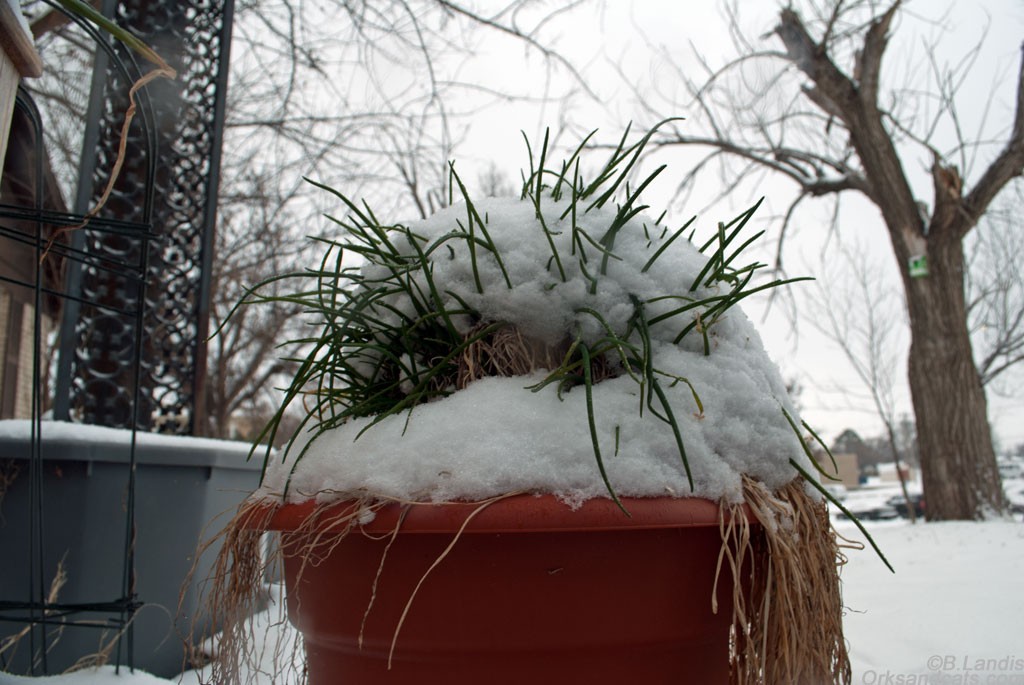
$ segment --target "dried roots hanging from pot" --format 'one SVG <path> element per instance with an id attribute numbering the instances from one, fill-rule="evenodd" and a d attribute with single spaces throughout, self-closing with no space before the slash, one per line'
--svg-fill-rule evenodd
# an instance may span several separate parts
<path id="1" fill-rule="evenodd" d="M 772 685 L 778 683 L 798 685 L 850 684 L 851 671 L 842 624 L 843 609 L 838 571 L 846 561 L 829 520 L 826 503 L 809 495 L 805 480 L 799 477 L 774 493 L 759 482 L 744 476 L 744 505 L 723 506 L 720 527 L 722 541 L 717 582 L 722 582 L 723 572 L 732 580 L 733 620 L 730 637 L 730 656 L 733 685 Z"/>
<path id="2" fill-rule="evenodd" d="M 265 674 L 300 673 L 300 682 L 304 682 L 305 650 L 295 631 L 288 629 L 285 603 L 272 604 L 273 598 L 264 591 L 268 583 L 284 577 L 284 554 L 295 554 L 304 559 L 304 563 L 315 564 L 346 537 L 359 524 L 360 516 L 385 504 L 360 503 L 340 513 L 327 506 L 319 506 L 301 523 L 292 538 L 299 547 L 285 550 L 276 545 L 269 545 L 268 532 L 278 507 L 257 499 L 248 499 L 240 505 L 238 512 L 219 534 L 203 546 L 196 555 L 197 560 L 210 546 L 219 541 L 221 545 L 212 571 L 203 589 L 203 604 L 208 611 L 207 623 L 192 625 L 191 644 L 213 645 L 208 682 L 224 685 L 255 685 Z M 195 655 L 192 666 L 207 660 L 205 655 Z M 221 628 L 216 636 L 209 634 L 210 626 Z M 261 611 L 265 617 L 263 621 L 256 620 Z"/>

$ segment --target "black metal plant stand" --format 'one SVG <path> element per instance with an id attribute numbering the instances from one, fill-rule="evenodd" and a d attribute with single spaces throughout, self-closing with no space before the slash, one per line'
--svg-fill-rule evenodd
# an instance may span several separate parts
<path id="1" fill-rule="evenodd" d="M 29 278 L 0 274 L 12 298 L 31 303 L 31 408 L 28 470 L 29 550 L 4 550 L 8 567 L 21 562 L 27 600 L 0 599 L 0 620 L 18 629 L 2 631 L 10 646 L 0 657 L 0 667 L 13 666 L 20 651 L 24 665 L 31 674 L 49 673 L 51 645 L 68 628 L 98 630 L 124 637 L 125 653 L 118 638 L 113 660 L 131 662 L 132 619 L 139 606 L 134 586 L 135 432 L 131 434 L 130 459 L 124 474 L 125 503 L 123 529 L 109 533 L 123 537 L 118 594 L 93 601 L 68 603 L 60 601 L 60 579 L 65 571 L 61 560 L 47 556 L 46 481 L 52 478 L 41 455 L 50 427 L 44 429 L 43 412 L 48 403 L 43 333 L 48 329 L 45 312 L 74 305 L 92 310 L 101 326 L 110 321 L 129 330 L 122 349 L 140 369 L 149 245 L 154 238 L 149 221 L 154 196 L 149 192 L 139 222 L 120 221 L 101 214 L 91 218 L 83 228 L 84 215 L 58 211 L 43 206 L 43 190 L 46 186 L 42 122 L 29 93 L 19 88 L 15 115 L 30 124 L 33 144 L 30 186 L 34 191 L 31 206 L 0 205 L 0 246 L 29 265 Z M 105 289 L 83 293 L 60 282 L 60 274 L 70 269 L 92 273 Z M 138 373 L 125 380 L 125 420 L 135 426 L 140 412 Z M 155 159 L 156 144 L 152 134 L 152 113 L 144 96 L 140 99 L 138 128 L 149 141 L 148 158 Z M 98 253 L 93 246 L 98 243 L 119 244 L 120 254 Z M 128 75 L 139 67 L 117 61 L 118 68 Z M 156 166 L 150 161 L 146 182 L 151 189 Z M 116 291 L 123 295 L 119 302 L 112 302 L 106 294 Z M 66 241 L 67 235 L 81 235 L 85 240 Z"/>

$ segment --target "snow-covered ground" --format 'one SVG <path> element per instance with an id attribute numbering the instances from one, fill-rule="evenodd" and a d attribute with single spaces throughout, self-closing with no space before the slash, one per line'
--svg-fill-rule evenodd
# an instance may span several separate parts
<path id="1" fill-rule="evenodd" d="M 1024 525 L 1019 520 L 978 523 L 934 523 L 913 525 L 902 520 L 865 523 L 869 530 L 897 571 L 893 575 L 869 549 L 849 552 L 849 562 L 842 573 L 846 611 L 845 628 L 851 651 L 855 683 L 863 685 L 957 683 L 1024 685 L 1024 575 Z M 191 671 L 178 680 L 163 680 L 140 672 L 115 675 L 111 666 L 98 670 L 32 681 L 66 685 L 158 685 L 174 682 L 190 685 L 201 683 L 200 674 Z M 850 494 L 857 499 L 875 498 L 882 502 L 896 492 L 893 487 Z M 851 522 L 837 521 L 837 532 L 854 540 L 862 537 Z M 0 674 L 0 685 L 24 683 L 27 679 Z M 285 678 L 261 677 L 259 683 L 290 682 Z M 1024 480 L 1007 486 L 1024 488 Z"/>
<path id="2" fill-rule="evenodd" d="M 842 576 L 847 613 L 843 624 L 850 646 L 855 684 L 994 683 L 1024 683 L 1024 580 L 1019 572 L 1024 564 L 1024 526 L 1020 522 L 950 523 L 909 524 L 903 521 L 868 523 L 867 527 L 896 570 L 892 574 L 867 550 L 852 553 Z M 836 530 L 855 539 L 858 533 L 851 522 L 838 522 Z"/>

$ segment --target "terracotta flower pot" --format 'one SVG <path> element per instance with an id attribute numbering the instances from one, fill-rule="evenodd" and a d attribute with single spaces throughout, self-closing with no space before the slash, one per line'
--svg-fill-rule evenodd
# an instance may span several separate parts
<path id="1" fill-rule="evenodd" d="M 729 681 L 728 649 L 732 607 L 732 573 L 723 565 L 717 588 L 718 610 L 712 612 L 712 597 L 721 543 L 718 504 L 699 499 L 622 499 L 632 518 L 628 518 L 609 500 L 591 500 L 575 511 L 551 496 L 518 495 L 497 501 L 473 516 L 478 504 L 412 505 L 388 548 L 403 508 L 390 504 L 342 538 L 326 534 L 315 555 L 305 559 L 295 552 L 310 534 L 293 532 L 313 510 L 312 503 L 281 507 L 269 528 L 282 531 L 289 618 L 304 636 L 310 684 L 355 683 L 366 685 L 381 683 L 520 683 L 524 682 L 714 684 Z M 318 518 L 336 521 L 355 505 L 343 502 Z M 431 570 L 471 515 L 459 539 Z"/>

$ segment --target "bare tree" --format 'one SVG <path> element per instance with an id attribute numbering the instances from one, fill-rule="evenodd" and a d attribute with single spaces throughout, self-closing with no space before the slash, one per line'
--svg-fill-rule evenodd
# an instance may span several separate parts
<path id="1" fill-rule="evenodd" d="M 322 191 L 301 180 L 305 177 L 342 189 L 351 197 L 361 197 L 386 216 L 425 218 L 448 202 L 449 165 L 469 116 L 494 103 L 536 98 L 535 94 L 483 89 L 479 84 L 458 81 L 460 63 L 471 58 L 480 35 L 498 34 L 540 53 L 550 69 L 573 70 L 566 60 L 539 40 L 545 16 L 523 11 L 528 2 L 517 0 L 490 14 L 448 0 L 385 0 L 373 3 L 248 0 L 237 5 L 219 217 L 218 249 L 211 331 L 223 327 L 209 348 L 209 432 L 226 438 L 242 426 L 232 415 L 254 424 L 271 409 L 275 381 L 291 370 L 276 345 L 301 336 L 302 312 L 284 300 L 232 310 L 248 288 L 284 272 L 313 267 L 310 235 L 323 235 L 331 225 L 320 214 L 341 212 Z M 453 103 L 472 92 L 475 108 L 462 111 Z M 262 289 L 262 299 L 282 294 L 272 284 Z M 546 96 L 556 100 L 566 94 L 551 92 Z"/>
<path id="2" fill-rule="evenodd" d="M 570 64 L 540 40 L 545 14 L 531 9 L 527 0 L 516 0 L 491 13 L 470 4 L 445 0 L 384 0 L 372 3 L 331 0 L 315 3 L 293 0 L 237 0 L 235 8 L 218 218 L 209 329 L 221 331 L 209 343 L 206 397 L 208 420 L 196 429 L 218 437 L 230 437 L 267 410 L 276 380 L 290 371 L 277 346 L 301 330 L 301 312 L 282 300 L 260 308 L 233 309 L 246 290 L 275 275 L 312 266 L 309 236 L 323 234 L 332 225 L 320 215 L 337 210 L 323 192 L 303 181 L 303 176 L 343 189 L 348 196 L 365 198 L 378 211 L 398 218 L 427 217 L 447 202 L 448 165 L 469 117 L 492 104 L 541 97 L 559 99 L 567 93 L 551 91 L 542 96 L 459 81 L 460 66 L 477 48 L 482 35 L 517 42 L 540 55 L 549 69 L 567 71 L 579 88 Z M 34 1 L 30 9 L 46 52 L 63 65 L 35 88 L 62 163 L 58 170 L 66 188 L 75 183 L 93 44 L 43 4 Z M 461 109 L 462 96 L 473 94 L 473 109 Z"/>
<path id="3" fill-rule="evenodd" d="M 701 124 L 704 134 L 693 134 L 694 122 L 665 127 L 654 143 L 662 149 L 695 145 L 703 154 L 687 182 L 719 163 L 732 185 L 753 174 L 771 174 L 791 180 L 798 189 L 783 218 L 778 250 L 781 268 L 782 244 L 802 202 L 815 198 L 830 198 L 837 218 L 840 198 L 852 190 L 866 198 L 880 211 L 902 281 L 910 323 L 909 380 L 917 424 L 929 519 L 974 519 L 1005 508 L 987 416 L 983 379 L 973 361 L 967 302 L 964 295 L 964 242 L 1005 185 L 1024 172 L 1024 68 L 1016 73 L 1013 124 L 996 143 L 966 134 L 962 106 L 988 107 L 985 103 L 964 103 L 960 93 L 978 50 L 977 46 L 955 65 L 941 63 L 934 45 L 927 46 L 920 70 L 904 64 L 906 81 L 894 87 L 883 84 L 882 63 L 902 2 L 834 1 L 810 2 L 802 15 L 789 5 L 780 11 L 767 49 L 756 45 L 741 32 L 734 6 L 730 20 L 739 55 L 720 69 L 708 65 L 701 81 L 678 71 L 689 100 L 657 103 L 644 94 L 651 117 L 687 111 Z M 931 197 L 924 201 L 916 194 L 907 173 L 908 155 L 924 153 L 930 161 Z"/>
<path id="4" fill-rule="evenodd" d="M 291 227 L 295 219 L 291 188 L 280 178 L 251 178 L 251 195 L 240 197 L 230 194 L 223 196 L 219 229 L 216 236 L 212 278 L 211 330 L 216 332 L 209 342 L 207 365 L 207 422 L 205 433 L 211 437 L 251 439 L 259 432 L 259 420 L 269 418 L 273 411 L 273 387 L 287 385 L 284 376 L 292 371 L 292 365 L 282 359 L 278 346 L 286 335 L 296 336 L 301 325 L 302 308 L 285 299 L 272 299 L 286 295 L 271 279 L 294 269 L 306 248 L 306 241 L 293 238 Z M 262 281 L 271 281 L 262 294 L 269 300 L 259 307 L 234 307 L 249 294 L 247 290 Z M 264 184 L 277 181 L 278 187 L 269 187 Z"/>
<path id="5" fill-rule="evenodd" d="M 520 191 L 505 173 L 492 161 L 486 169 L 478 175 L 478 183 L 481 193 L 486 197 L 518 197 Z"/>
<path id="6" fill-rule="evenodd" d="M 439 0 L 384 0 L 372 3 L 331 0 L 320 2 L 249 0 L 240 4 L 236 15 L 226 141 L 238 164 L 292 177 L 307 176 L 334 186 L 344 186 L 347 195 L 367 198 L 376 208 L 425 216 L 439 208 L 447 197 L 448 165 L 471 119 L 494 105 L 520 101 L 560 101 L 585 87 L 583 79 L 557 51 L 543 44 L 540 36 L 549 15 L 563 11 L 538 12 L 528 0 L 515 0 L 490 13 L 477 10 L 473 4 Z M 540 55 L 548 70 L 569 74 L 569 85 L 560 90 L 515 92 L 503 86 L 461 80 L 463 63 L 473 59 L 483 40 L 515 42 Z M 310 188 L 309 197 L 320 193 Z"/>
<path id="7" fill-rule="evenodd" d="M 896 394 L 899 355 L 906 318 L 902 303 L 895 292 L 887 288 L 882 270 L 870 263 L 864 249 L 842 245 L 838 250 L 841 260 L 831 266 L 832 277 L 827 281 L 818 281 L 816 291 L 810 298 L 806 320 L 830 340 L 842 353 L 862 384 L 875 414 L 884 426 L 887 447 L 891 450 L 903 496 L 909 502 L 909 497 L 900 446 Z M 911 523 L 917 523 L 914 508 L 908 507 Z"/>

